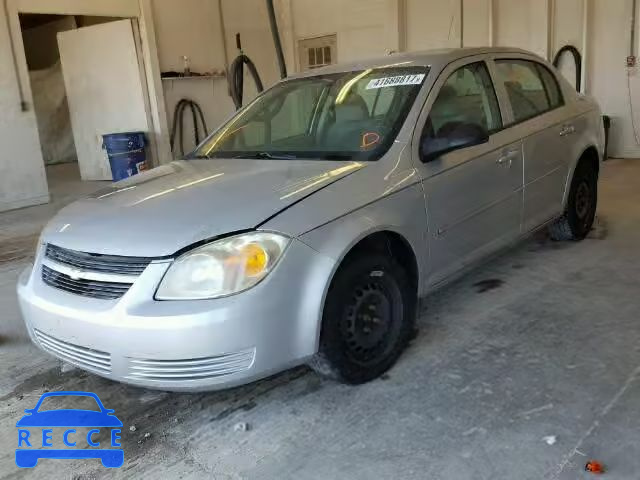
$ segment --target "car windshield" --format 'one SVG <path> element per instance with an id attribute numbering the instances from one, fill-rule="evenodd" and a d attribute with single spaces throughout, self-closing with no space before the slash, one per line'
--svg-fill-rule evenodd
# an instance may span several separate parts
<path id="1" fill-rule="evenodd" d="M 96 401 L 93 397 L 84 395 L 80 396 L 74 395 L 58 395 L 54 396 L 50 396 L 43 399 L 38 409 L 38 412 L 66 409 L 84 410 L 93 411 L 101 411 Z"/>
<path id="2" fill-rule="evenodd" d="M 375 160 L 386 152 L 396 137 L 428 72 L 428 67 L 385 67 L 329 74 L 290 80 L 278 84 L 258 97 L 200 145 L 188 158 L 225 158 L 288 159 L 307 158 L 337 160 Z"/>

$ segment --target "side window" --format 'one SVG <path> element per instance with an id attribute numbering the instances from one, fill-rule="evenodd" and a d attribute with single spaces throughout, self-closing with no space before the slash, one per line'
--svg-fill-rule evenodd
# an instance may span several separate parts
<path id="1" fill-rule="evenodd" d="M 479 126 L 489 132 L 499 130 L 502 126 L 500 111 L 496 95 L 486 65 L 482 62 L 477 62 L 460 68 L 451 75 L 442 87 L 432 107 L 421 137 L 442 138 L 447 137 L 448 133 L 463 125 L 472 125 Z"/>
<path id="2" fill-rule="evenodd" d="M 538 70 L 542 78 L 545 88 L 547 92 L 551 108 L 556 108 L 563 105 L 564 103 L 559 85 L 556 79 L 552 73 L 545 67 L 541 65 L 538 65 Z"/>
<path id="3" fill-rule="evenodd" d="M 499 78 L 504 83 L 512 108 L 515 122 L 521 122 L 546 112 L 560 105 L 562 100 L 557 82 L 548 70 L 534 62 L 523 60 L 497 60 L 496 65 Z"/>

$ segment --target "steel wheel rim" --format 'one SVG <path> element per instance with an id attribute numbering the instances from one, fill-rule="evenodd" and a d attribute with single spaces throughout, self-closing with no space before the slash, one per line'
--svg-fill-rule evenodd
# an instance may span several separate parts
<path id="1" fill-rule="evenodd" d="M 577 217 L 581 220 L 586 220 L 588 216 L 591 206 L 591 193 L 588 183 L 584 181 L 579 184 L 576 192 L 575 205 L 575 210 Z"/>
<path id="2" fill-rule="evenodd" d="M 341 320 L 341 331 L 346 347 L 347 353 L 352 360 L 362 365 L 369 365 L 376 362 L 392 348 L 396 336 L 394 334 L 397 329 L 393 317 L 395 308 L 393 295 L 382 283 L 374 281 L 358 284 L 353 290 L 350 299 L 345 308 Z"/>

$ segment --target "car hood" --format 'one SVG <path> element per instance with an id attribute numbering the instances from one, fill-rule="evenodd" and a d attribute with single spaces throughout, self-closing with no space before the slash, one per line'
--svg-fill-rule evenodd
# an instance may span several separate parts
<path id="1" fill-rule="evenodd" d="M 254 228 L 282 210 L 322 188 L 364 167 L 363 163 L 346 161 L 212 159 L 172 162 L 113 185 L 62 209 L 46 227 L 42 240 L 65 248 L 94 253 L 133 256 L 168 256 L 193 243 L 227 233 Z"/>
<path id="2" fill-rule="evenodd" d="M 16 424 L 17 427 L 121 427 L 122 423 L 116 416 L 96 411 L 82 410 L 53 410 L 49 411 L 39 412 L 23 416 Z"/>

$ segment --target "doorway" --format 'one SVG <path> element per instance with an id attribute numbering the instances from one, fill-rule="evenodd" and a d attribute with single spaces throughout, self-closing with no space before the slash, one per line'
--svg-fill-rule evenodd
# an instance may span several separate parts
<path id="1" fill-rule="evenodd" d="M 68 101 L 57 38 L 59 33 L 93 25 L 120 20 L 120 18 L 110 17 L 84 16 L 20 13 L 19 18 L 32 95 L 33 108 L 36 116 L 41 150 L 52 203 L 65 203 L 92 190 L 92 182 L 83 182 L 81 178 Z M 99 188 L 100 182 L 96 182 L 95 188 Z"/>
<path id="2" fill-rule="evenodd" d="M 46 175 L 52 203 L 69 194 L 72 200 L 75 192 L 87 192 L 87 183 L 112 180 L 112 175 L 108 159 L 102 145 L 102 134 L 135 131 L 148 132 L 151 128 L 150 110 L 144 69 L 141 61 L 139 34 L 137 19 L 70 15 L 20 14 L 19 19 L 35 114 Z"/>

